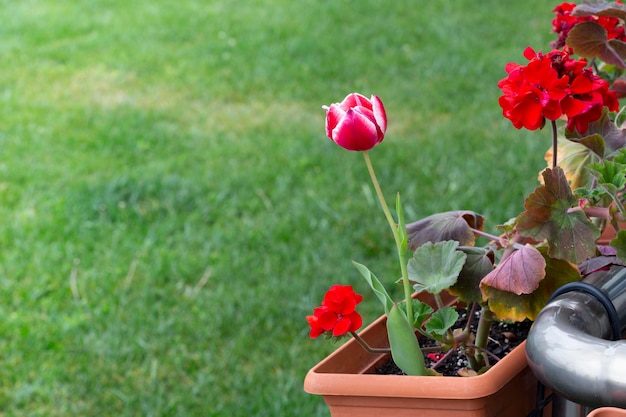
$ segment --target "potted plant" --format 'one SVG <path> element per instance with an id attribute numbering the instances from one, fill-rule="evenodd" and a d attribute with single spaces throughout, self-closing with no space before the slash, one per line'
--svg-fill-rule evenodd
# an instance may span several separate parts
<path id="1" fill-rule="evenodd" d="M 383 102 L 375 95 L 350 94 L 341 102 L 326 106 L 326 135 L 344 149 L 361 153 L 395 242 L 404 300 L 392 300 L 383 284 L 370 269 L 360 263 L 353 263 L 384 308 L 385 315 L 361 333 L 357 333 L 363 322 L 355 307 L 363 300 L 349 285 L 333 285 L 309 317 L 310 337 L 354 338 L 310 371 L 305 381 L 305 391 L 323 395 L 334 416 L 363 414 L 365 406 L 375 406 L 369 415 L 379 415 L 388 408 L 395 416 L 419 407 L 423 416 L 440 415 L 446 407 L 446 415 L 496 416 L 527 416 L 535 407 L 536 382 L 526 365 L 523 343 L 501 360 L 488 351 L 489 330 L 497 323 L 516 323 L 533 320 L 555 290 L 596 270 L 623 263 L 626 258 L 626 231 L 617 231 L 626 214 L 623 197 L 626 186 L 626 136 L 618 100 L 626 90 L 626 37 L 623 24 L 626 8 L 621 2 L 563 3 L 554 9 L 553 29 L 560 36 L 549 53 L 537 52 L 529 47 L 523 51 L 527 64 L 508 63 L 505 68 L 507 76 L 498 83 L 503 95 L 498 99 L 504 115 L 517 128 L 536 130 L 549 125 L 553 143 L 545 156 L 548 166 L 540 175 L 540 184 L 524 201 L 524 212 L 499 227 L 497 233 L 485 233 L 483 216 L 471 211 L 437 213 L 407 225 L 398 193 L 393 213 L 384 197 L 369 152 L 383 141 L 388 123 Z M 458 374 L 469 378 L 437 377 L 439 368 L 455 354 L 463 357 Z M 408 376 L 376 375 L 374 369 L 389 357 Z M 467 320 L 460 325 L 458 307 L 466 307 Z M 611 246 L 597 244 L 602 232 Z M 487 238 L 487 242 L 477 247 L 477 237 Z M 361 380 L 373 385 L 361 387 Z M 331 364 L 338 357 L 340 365 Z M 605 236 L 611 230 L 614 237 Z"/>

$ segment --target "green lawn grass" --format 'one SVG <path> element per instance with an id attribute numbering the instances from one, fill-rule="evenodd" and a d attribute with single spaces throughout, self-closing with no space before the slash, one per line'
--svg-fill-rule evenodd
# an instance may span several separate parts
<path id="1" fill-rule="evenodd" d="M 332 282 L 351 284 L 368 296 L 362 311 L 368 322 L 380 312 L 349 260 L 364 262 L 391 286 L 397 275 L 392 241 L 371 190 L 361 156 L 338 148 L 325 138 L 322 105 L 342 100 L 349 91 L 380 95 L 388 109 L 389 127 L 385 142 L 371 153 L 388 198 L 401 190 L 409 221 L 439 210 L 472 209 L 489 216 L 488 228 L 520 213 L 523 196 L 534 188 L 550 133 L 518 131 L 500 115 L 497 84 L 508 61 L 521 62 L 523 47 L 548 48 L 552 4 L 537 0 L 462 2 L 271 0 L 93 1 L 1 0 L 0 17 L 0 147 L 0 416 L 328 416 L 322 400 L 302 392 L 304 373 L 334 347 L 326 342 L 309 340 L 305 318 Z"/>

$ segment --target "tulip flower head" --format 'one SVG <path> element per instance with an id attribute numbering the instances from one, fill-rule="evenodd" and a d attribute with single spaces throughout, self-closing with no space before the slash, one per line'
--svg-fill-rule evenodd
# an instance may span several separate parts
<path id="1" fill-rule="evenodd" d="M 383 140 L 387 125 L 387 116 L 382 102 L 375 94 L 369 99 L 357 93 L 351 93 L 340 103 L 336 103 L 323 107 L 326 111 L 326 133 L 328 137 L 340 146 L 350 151 L 365 151 L 371 149 Z"/>

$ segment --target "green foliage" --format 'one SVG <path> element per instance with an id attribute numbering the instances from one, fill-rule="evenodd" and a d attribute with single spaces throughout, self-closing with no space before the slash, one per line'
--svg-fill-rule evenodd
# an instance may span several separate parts
<path id="1" fill-rule="evenodd" d="M 444 307 L 434 312 L 426 324 L 425 327 L 426 332 L 431 335 L 435 340 L 441 340 L 443 335 L 453 326 L 460 316 L 454 307 Z"/>
<path id="2" fill-rule="evenodd" d="M 384 308 L 385 313 L 389 315 L 389 312 L 393 306 L 394 302 L 388 294 L 384 286 L 376 276 L 365 266 L 354 261 L 353 263 L 361 275 L 369 285 L 371 289 L 382 304 Z"/>
<path id="3" fill-rule="evenodd" d="M 483 297 L 480 288 L 480 283 L 484 277 L 494 270 L 495 254 L 491 247 L 483 247 L 485 248 L 463 246 L 458 249 L 466 254 L 466 260 L 456 282 L 448 291 L 452 294 L 457 296 L 463 301 L 467 303 L 476 302 L 483 302 Z"/>
<path id="4" fill-rule="evenodd" d="M 619 230 L 617 234 L 616 238 L 612 239 L 610 243 L 611 246 L 616 249 L 616 255 L 622 262 L 626 262 L 626 230 Z"/>
<path id="5" fill-rule="evenodd" d="M 553 169 L 546 169 L 543 173 L 544 184 L 539 186 L 527 198 L 524 205 L 526 210 L 519 216 L 517 224 L 520 233 L 539 241 L 547 239 L 550 256 L 575 263 L 579 263 L 595 255 L 596 248 L 595 241 L 600 235 L 600 231 L 586 216 L 582 211 L 570 209 L 576 206 L 577 202 L 570 188 L 564 173 L 560 166 Z"/>
<path id="6" fill-rule="evenodd" d="M 380 95 L 390 114 L 388 135 L 374 156 L 382 182 L 390 193 L 401 190 L 407 220 L 461 207 L 477 210 L 496 223 L 520 212 L 519 198 L 534 188 L 543 160 L 519 156 L 541 154 L 549 143 L 532 132 L 517 131 L 502 119 L 496 84 L 505 74 L 503 65 L 521 57 L 520 36 L 539 49 L 548 45 L 552 6 L 538 0 L 516 3 L 488 0 L 479 4 L 427 2 L 239 0 L 225 1 L 105 0 L 83 1 L 22 0 L 1 2 L 0 142 L 3 150 L 0 166 L 0 310 L 2 314 L 0 408 L 6 416 L 58 417 L 77 416 L 329 416 L 323 399 L 302 392 L 304 373 L 334 347 L 308 340 L 305 315 L 320 300 L 331 279 L 354 285 L 363 295 L 369 288 L 346 259 L 360 259 L 389 282 L 397 278 L 397 262 L 389 262 L 388 229 L 367 186 L 361 158 L 346 156 L 324 137 L 321 107 L 353 91 Z M 368 300 L 362 304 L 366 323 L 380 314 L 379 304 Z"/>
<path id="7" fill-rule="evenodd" d="M 626 185 L 626 164 L 618 161 L 624 159 L 624 152 L 622 151 L 615 160 L 605 160 L 600 163 L 590 164 L 589 169 L 597 180 L 598 188 L 597 190 L 602 192 L 606 195 L 624 212 L 624 208 L 621 201 L 621 192 Z M 598 198 L 602 198 L 602 193 L 600 193 Z"/>
<path id="8" fill-rule="evenodd" d="M 421 329 L 422 325 L 423 325 L 424 321 L 430 317 L 434 310 L 431 306 L 418 300 L 412 299 L 413 311 L 414 319 L 412 324 L 415 329 Z M 400 304 L 401 308 L 402 308 L 403 304 Z"/>
<path id="9" fill-rule="evenodd" d="M 401 369 L 408 375 L 412 375 L 423 376 L 427 374 L 422 353 L 413 328 L 408 321 L 404 312 L 395 304 L 388 314 L 387 325 L 388 336 L 393 359 L 396 364 Z"/>
<path id="10" fill-rule="evenodd" d="M 458 242 L 454 241 L 445 241 L 434 244 L 429 242 L 418 248 L 414 253 L 413 258 L 409 260 L 408 265 L 409 278 L 413 283 L 414 289 L 418 292 L 424 291 L 434 294 L 438 294 L 454 285 L 457 280 L 467 256 L 462 252 L 457 250 Z"/>

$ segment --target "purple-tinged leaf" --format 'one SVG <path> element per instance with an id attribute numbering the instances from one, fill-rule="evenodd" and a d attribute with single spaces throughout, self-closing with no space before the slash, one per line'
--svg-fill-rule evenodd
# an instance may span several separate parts
<path id="1" fill-rule="evenodd" d="M 607 63 L 622 69 L 626 68 L 624 61 L 626 57 L 626 43 L 614 39 L 610 40 L 607 39 L 607 31 L 598 23 L 590 21 L 579 23 L 572 28 L 569 33 L 566 40 L 567 46 L 573 48 L 577 55 L 587 58 L 598 58 Z"/>
<path id="2" fill-rule="evenodd" d="M 475 235 L 471 229 L 482 230 L 484 219 L 481 215 L 471 211 L 451 211 L 447 212 L 434 214 L 423 219 L 406 225 L 409 240 L 408 247 L 410 250 L 414 250 L 428 242 L 435 243 L 450 240 L 455 240 L 462 246 L 473 246 L 475 241 Z"/>
<path id="3" fill-rule="evenodd" d="M 538 288 L 540 281 L 544 279 L 546 263 L 540 252 L 534 247 L 530 245 L 524 245 L 523 247 L 515 251 L 501 263 L 481 281 L 481 285 L 512 293 L 519 295 L 524 294 L 530 294 Z"/>
<path id="4" fill-rule="evenodd" d="M 626 6 L 624 5 L 613 2 L 584 2 L 576 6 L 572 13 L 573 16 L 581 17 L 588 16 L 606 16 L 618 18 L 622 20 L 626 20 Z"/>
<path id="5" fill-rule="evenodd" d="M 536 316 L 547 303 L 554 291 L 563 285 L 572 282 L 581 280 L 577 269 L 574 265 L 567 261 L 554 259 L 547 256 L 546 247 L 538 248 L 546 262 L 546 274 L 544 279 L 539 283 L 539 287 L 530 294 L 524 294 L 518 295 L 514 293 L 500 290 L 487 286 L 481 286 L 490 308 L 500 320 L 504 320 L 521 321 L 527 318 L 531 320 L 535 320 Z"/>
<path id="6" fill-rule="evenodd" d="M 494 269 L 495 255 L 494 251 L 488 247 L 484 248 L 472 247 L 459 247 L 458 250 L 463 251 L 467 256 L 465 263 L 458 277 L 456 284 L 447 290 L 448 292 L 458 297 L 467 303 L 483 301 L 480 285 L 481 280 Z"/>

